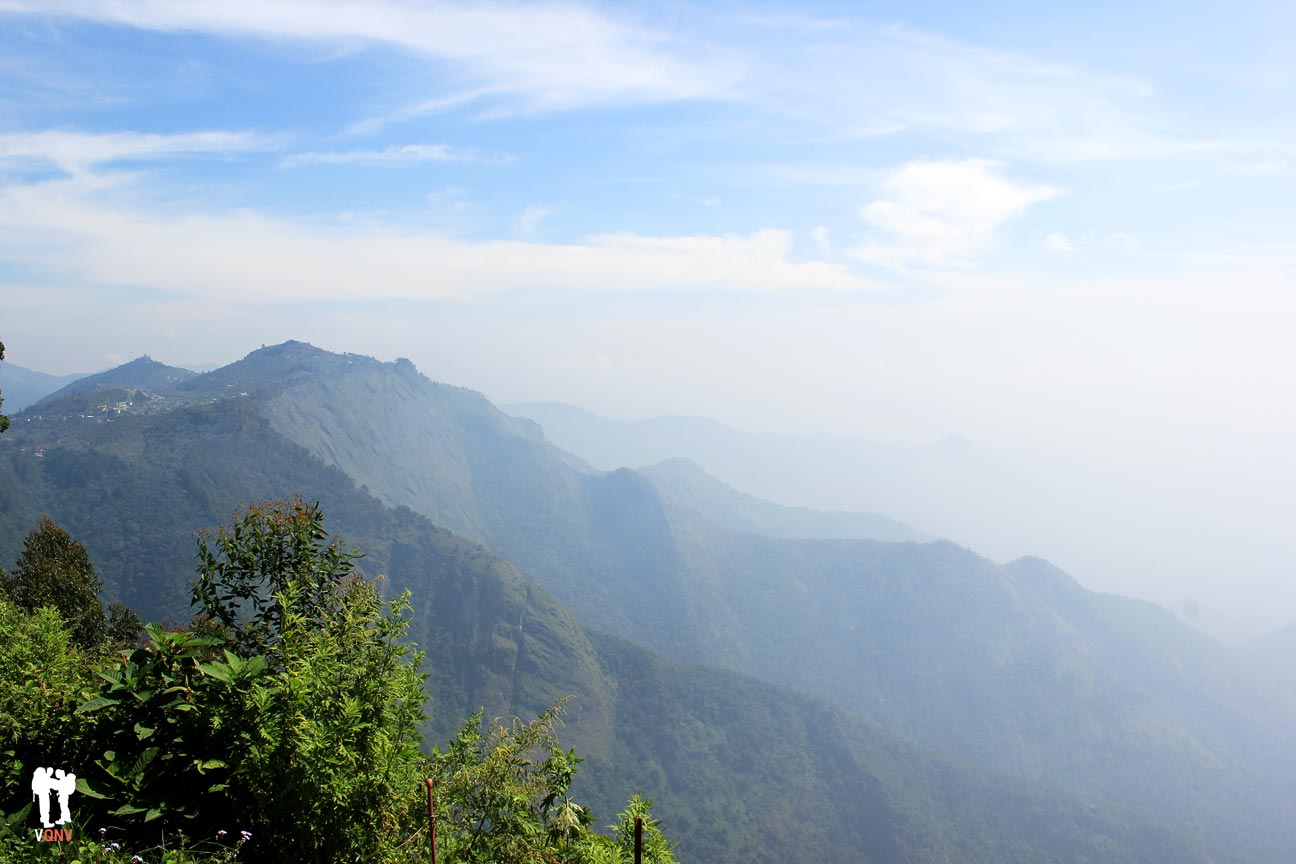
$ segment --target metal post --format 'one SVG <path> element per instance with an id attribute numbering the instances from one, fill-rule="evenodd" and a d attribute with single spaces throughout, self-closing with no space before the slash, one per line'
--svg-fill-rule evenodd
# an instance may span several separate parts
<path id="1" fill-rule="evenodd" d="M 428 777 L 426 780 L 428 795 L 429 830 L 430 836 L 431 864 L 437 864 L 436 821 L 434 810 L 434 780 Z"/>
<path id="2" fill-rule="evenodd" d="M 634 864 L 642 864 L 643 821 L 641 817 L 636 817 L 634 829 Z"/>

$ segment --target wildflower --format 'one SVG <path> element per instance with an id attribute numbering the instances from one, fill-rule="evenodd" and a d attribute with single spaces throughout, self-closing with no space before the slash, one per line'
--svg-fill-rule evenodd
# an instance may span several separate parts
<path id="1" fill-rule="evenodd" d="M 142 864 L 144 859 L 138 855 L 133 855 L 130 861 L 134 864 Z"/>
<path id="2" fill-rule="evenodd" d="M 102 827 L 98 830 L 99 835 L 102 837 L 106 835 L 106 833 L 107 829 Z"/>
<path id="3" fill-rule="evenodd" d="M 216 831 L 217 838 L 221 838 L 227 835 L 227 831 L 223 829 Z"/>
<path id="4" fill-rule="evenodd" d="M 113 852 L 120 851 L 120 844 L 116 842 L 113 842 L 109 844 Z"/>
<path id="5" fill-rule="evenodd" d="M 240 833 L 242 840 L 245 841 L 250 840 L 252 836 L 250 832 L 246 830 L 242 830 Z"/>

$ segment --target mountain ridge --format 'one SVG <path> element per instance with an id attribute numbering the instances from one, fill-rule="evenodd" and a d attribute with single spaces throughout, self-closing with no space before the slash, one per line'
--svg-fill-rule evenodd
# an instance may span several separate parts
<path id="1" fill-rule="evenodd" d="M 218 521 L 235 503 L 296 490 L 323 501 L 330 528 L 365 547 L 365 571 L 384 574 L 389 591 L 414 590 L 414 637 L 427 653 L 436 734 L 445 735 L 479 703 L 494 713 L 533 712 L 574 691 L 567 741 L 589 757 L 577 794 L 589 796 L 602 814 L 636 788 L 657 798 L 658 810 L 693 860 L 718 863 L 733 860 L 916 862 L 1033 861 L 1052 843 L 1081 859 L 1117 850 L 1111 861 L 1208 861 L 1207 854 L 1150 823 L 1136 823 L 1103 806 L 934 760 L 896 738 L 822 703 L 742 676 L 657 657 L 621 639 L 587 631 L 545 592 L 485 549 L 442 530 L 407 508 L 390 509 L 356 487 L 352 480 L 276 432 L 251 399 L 237 397 L 156 414 L 125 416 L 106 424 L 28 423 L 21 440 L 0 442 L 0 532 L 11 551 L 29 514 L 46 509 L 85 542 L 113 588 L 130 600 L 149 598 L 183 608 L 182 570 L 192 569 L 192 529 Z M 1044 826 L 1007 824 L 983 801 L 1050 814 Z M 33 450 L 34 439 L 45 443 L 40 457 Z"/>
<path id="2" fill-rule="evenodd" d="M 362 482 L 390 505 L 409 507 L 511 559 L 585 622 L 679 658 L 716 664 L 832 700 L 932 749 L 1038 781 L 1044 777 L 1120 802 L 1148 818 L 1170 818 L 1176 826 L 1211 825 L 1212 842 L 1239 849 L 1255 860 L 1280 860 L 1294 842 L 1275 827 L 1291 791 L 1283 773 L 1291 752 L 1268 726 L 1236 716 L 1227 706 L 1255 701 L 1228 673 L 1213 642 L 1185 638 L 1186 628 L 1167 613 L 1148 615 L 1140 604 L 1109 603 L 1028 560 L 1006 569 L 947 542 L 925 544 L 846 540 L 799 540 L 734 533 L 670 505 L 648 479 L 627 468 L 603 474 L 573 465 L 569 457 L 471 391 L 437 385 L 413 370 L 326 353 L 313 375 L 301 355 L 290 359 L 299 375 L 260 394 L 212 402 L 233 416 L 253 419 Z M 280 356 L 252 354 L 240 375 Z M 1135 637 L 1148 625 L 1159 634 L 1153 641 Z"/>
<path id="3" fill-rule="evenodd" d="M 101 391 L 120 390 L 140 390 L 154 392 L 167 392 L 183 381 L 199 374 L 189 370 L 166 365 L 153 360 L 147 354 L 121 365 L 92 375 L 80 377 L 28 406 L 27 411 L 39 411 L 46 407 L 77 396 L 83 396 Z"/>

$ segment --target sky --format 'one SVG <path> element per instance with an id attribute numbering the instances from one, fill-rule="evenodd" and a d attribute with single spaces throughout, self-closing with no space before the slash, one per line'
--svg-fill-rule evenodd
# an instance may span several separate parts
<path id="1" fill-rule="evenodd" d="M 52 373 L 92 372 L 146 353 L 167 363 L 210 368 L 289 337 L 386 360 L 407 356 L 429 377 L 479 389 L 498 402 L 564 400 L 617 418 L 693 413 L 756 429 L 823 432 L 918 444 L 951 435 L 1120 473 L 1150 512 L 1191 511 L 1193 526 L 1212 525 L 1215 556 L 1196 573 L 1162 572 L 1118 588 L 1168 601 L 1175 578 L 1237 634 L 1296 620 L 1296 454 L 1296 346 L 1296 5 L 1283 1 L 1054 4 L 990 2 L 540 4 L 209 0 L 0 0 L 0 330 L 10 362 Z M 1246 550 L 1246 566 L 1229 570 L 1227 550 Z"/>

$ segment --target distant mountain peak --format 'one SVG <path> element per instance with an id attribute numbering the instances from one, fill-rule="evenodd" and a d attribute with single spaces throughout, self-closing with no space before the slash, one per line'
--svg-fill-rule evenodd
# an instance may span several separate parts
<path id="1" fill-rule="evenodd" d="M 689 457 L 681 456 L 676 456 L 662 460 L 651 466 L 647 466 L 648 469 L 655 469 L 661 471 L 670 471 L 682 474 L 690 474 L 700 476 L 705 476 L 715 482 L 720 482 L 710 477 L 698 463 Z"/>
<path id="2" fill-rule="evenodd" d="M 255 358 L 291 355 L 292 356 L 324 356 L 332 354 L 307 342 L 289 339 L 281 343 L 269 345 L 262 344 L 261 347 L 248 353 L 243 359 L 250 360 Z"/>
<path id="3" fill-rule="evenodd" d="M 159 393 L 170 392 L 198 374 L 190 370 L 161 363 L 144 354 L 132 360 L 102 372 L 80 378 L 43 398 L 31 406 L 29 410 L 38 410 L 68 398 L 106 390 L 135 390 Z"/>

